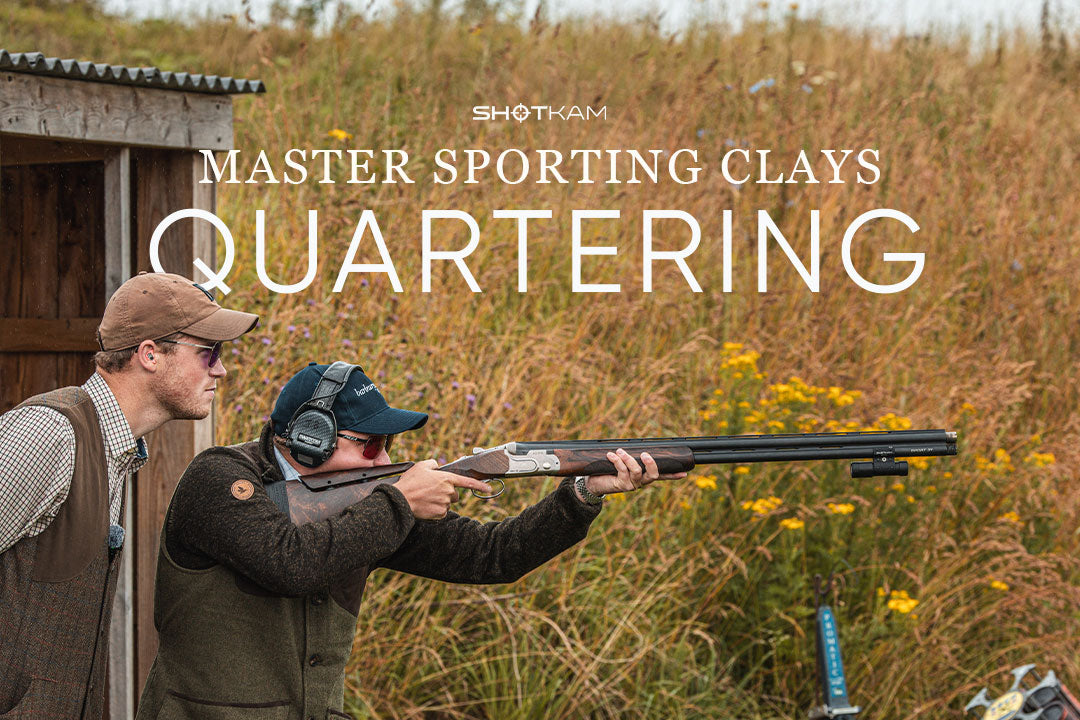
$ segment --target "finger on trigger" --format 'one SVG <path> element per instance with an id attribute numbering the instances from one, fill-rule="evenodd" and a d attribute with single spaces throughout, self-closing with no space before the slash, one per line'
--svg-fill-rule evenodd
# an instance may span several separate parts
<path id="1" fill-rule="evenodd" d="M 455 487 L 464 488 L 480 491 L 490 494 L 493 490 L 492 486 L 486 482 L 471 477 L 454 475 L 451 481 Z"/>

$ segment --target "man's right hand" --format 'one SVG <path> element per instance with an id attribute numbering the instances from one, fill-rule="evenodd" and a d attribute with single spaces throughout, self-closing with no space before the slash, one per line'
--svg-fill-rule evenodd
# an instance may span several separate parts
<path id="1" fill-rule="evenodd" d="M 393 484 L 406 498 L 416 519 L 441 519 L 447 515 L 450 505 L 458 500 L 457 488 L 467 488 L 490 494 L 494 491 L 488 483 L 476 479 L 437 470 L 438 464 L 435 460 L 431 459 L 416 463 Z"/>

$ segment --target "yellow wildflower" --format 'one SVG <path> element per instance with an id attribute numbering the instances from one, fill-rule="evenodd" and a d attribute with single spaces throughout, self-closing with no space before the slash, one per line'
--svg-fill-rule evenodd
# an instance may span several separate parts
<path id="1" fill-rule="evenodd" d="M 736 466 L 733 471 L 736 474 L 747 474 L 750 472 L 750 468 L 747 466 Z"/>
<path id="2" fill-rule="evenodd" d="M 913 424 L 909 418 L 898 416 L 894 413 L 888 413 L 882 416 L 876 421 L 875 425 L 883 429 L 890 430 L 909 430 Z"/>
<path id="3" fill-rule="evenodd" d="M 353 139 L 353 135 L 343 130 L 338 128 L 334 128 L 327 133 L 330 137 L 340 141 L 351 140 Z"/>
<path id="4" fill-rule="evenodd" d="M 964 402 L 961 406 L 960 410 L 964 413 L 968 413 L 973 415 L 976 414 L 976 408 L 972 404 L 968 402 Z"/>
<path id="5" fill-rule="evenodd" d="M 698 488 L 714 490 L 717 489 L 716 476 L 712 475 L 706 475 L 695 478 L 695 483 Z"/>
<path id="6" fill-rule="evenodd" d="M 998 520 L 1010 522 L 1019 524 L 1021 521 L 1019 515 L 1014 511 L 1009 511 L 999 516 Z"/>
<path id="7" fill-rule="evenodd" d="M 991 588 L 1002 591 L 1008 591 L 1010 588 L 1008 584 L 1000 580 L 992 579 L 989 584 Z"/>
<path id="8" fill-rule="evenodd" d="M 854 512 L 855 508 L 854 504 L 848 503 L 833 503 L 827 503 L 827 507 L 830 512 L 834 514 L 846 515 Z"/>
<path id="9" fill-rule="evenodd" d="M 907 499 L 906 497 L 908 503 L 914 503 L 916 502 L 915 498 L 911 495 L 907 495 Z"/>
<path id="10" fill-rule="evenodd" d="M 803 520 L 796 518 L 787 518 L 780 521 L 780 525 L 787 530 L 795 530 L 804 529 L 805 523 Z"/>
<path id="11" fill-rule="evenodd" d="M 891 610 L 904 614 L 910 613 L 921 601 L 910 597 L 906 591 L 894 591 L 890 592 L 890 598 L 887 602 L 887 607 Z"/>
<path id="12" fill-rule="evenodd" d="M 780 506 L 783 501 L 779 498 L 772 495 L 767 498 L 761 498 L 751 501 L 744 501 L 741 506 L 744 510 L 750 510 L 756 515 L 763 516 L 768 514 Z"/>
<path id="13" fill-rule="evenodd" d="M 1044 467 L 1055 463 L 1056 459 L 1052 453 L 1041 453 L 1033 451 L 1025 457 L 1024 462 L 1035 467 Z"/>
<path id="14" fill-rule="evenodd" d="M 692 506 L 686 500 L 682 500 L 681 502 L 680 500 L 680 507 L 685 510 L 690 509 L 691 509 Z"/>
<path id="15" fill-rule="evenodd" d="M 901 482 L 896 482 L 891 485 L 890 489 L 897 492 L 903 492 L 906 488 L 905 484 Z"/>

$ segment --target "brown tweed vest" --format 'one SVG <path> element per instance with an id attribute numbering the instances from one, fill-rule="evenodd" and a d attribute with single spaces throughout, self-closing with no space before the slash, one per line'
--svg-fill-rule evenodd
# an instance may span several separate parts
<path id="1" fill-rule="evenodd" d="M 76 460 L 70 491 L 58 514 L 41 534 L 21 540 L 0 555 L 0 718 L 101 718 L 104 710 L 104 678 L 108 652 L 108 632 L 120 554 L 110 560 L 107 544 L 109 501 L 107 465 L 99 421 L 91 398 L 82 388 L 68 387 L 30 398 L 20 405 L 44 405 L 62 413 L 71 421 L 76 437 Z"/>

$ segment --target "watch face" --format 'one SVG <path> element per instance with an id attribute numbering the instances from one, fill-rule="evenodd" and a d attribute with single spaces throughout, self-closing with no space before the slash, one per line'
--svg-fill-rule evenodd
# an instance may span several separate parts
<path id="1" fill-rule="evenodd" d="M 1014 717 L 1021 709 L 1024 701 L 1024 697 L 1022 693 L 1018 691 L 1014 691 L 1005 694 L 997 699 L 988 707 L 983 716 L 983 720 L 1009 720 Z"/>

